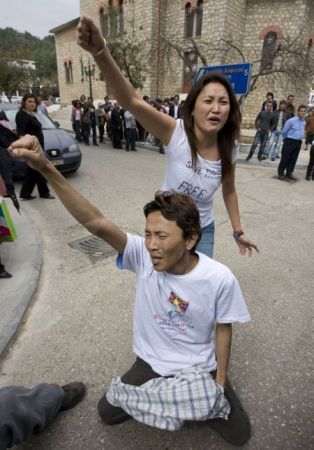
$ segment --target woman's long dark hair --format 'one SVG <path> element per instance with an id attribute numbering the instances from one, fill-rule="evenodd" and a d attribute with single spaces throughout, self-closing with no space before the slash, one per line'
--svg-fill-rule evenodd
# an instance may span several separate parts
<path id="1" fill-rule="evenodd" d="M 27 99 L 32 98 L 35 100 L 37 106 L 36 105 L 36 110 L 33 112 L 37 112 L 37 108 L 38 104 L 39 104 L 38 98 L 34 94 L 30 93 L 26 94 L 25 94 L 22 99 L 20 109 L 21 110 L 25 109 L 25 103 Z"/>
<path id="2" fill-rule="evenodd" d="M 183 108 L 183 119 L 185 131 L 191 148 L 192 166 L 195 171 L 198 153 L 197 146 L 197 140 L 194 129 L 194 116 L 192 115 L 195 106 L 196 100 L 204 87 L 211 82 L 219 83 L 224 86 L 228 93 L 230 106 L 230 110 L 227 121 L 222 129 L 218 133 L 218 147 L 222 168 L 222 179 L 232 171 L 232 152 L 237 140 L 239 142 L 241 118 L 241 114 L 237 100 L 229 81 L 224 77 L 213 73 L 206 74 L 198 80 L 192 88 L 185 101 Z"/>

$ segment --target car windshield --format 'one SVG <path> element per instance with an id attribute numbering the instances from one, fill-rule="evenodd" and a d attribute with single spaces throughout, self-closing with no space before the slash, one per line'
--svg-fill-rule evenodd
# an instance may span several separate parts
<path id="1" fill-rule="evenodd" d="M 44 114 L 40 111 L 37 111 L 36 116 L 37 118 L 40 122 L 42 126 L 42 129 L 55 129 L 57 128 L 55 124 Z M 15 131 L 16 127 L 15 117 L 18 111 L 18 109 L 5 109 L 4 111 L 9 120 L 11 125 Z"/>

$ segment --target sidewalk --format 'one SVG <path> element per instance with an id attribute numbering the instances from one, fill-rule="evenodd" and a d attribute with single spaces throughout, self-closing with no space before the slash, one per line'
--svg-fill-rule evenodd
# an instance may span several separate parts
<path id="1" fill-rule="evenodd" d="M 8 206 L 17 230 L 18 239 L 13 243 L 3 243 L 0 247 L 1 260 L 7 269 L 13 276 L 9 279 L 0 279 L 0 286 L 0 357 L 8 347 L 11 340 L 14 336 L 36 289 L 43 259 L 43 248 L 42 239 L 37 229 L 22 210 L 20 216 L 13 206 L 10 199 L 6 198 L 6 202 Z M 23 203 L 21 207 L 23 210 Z"/>

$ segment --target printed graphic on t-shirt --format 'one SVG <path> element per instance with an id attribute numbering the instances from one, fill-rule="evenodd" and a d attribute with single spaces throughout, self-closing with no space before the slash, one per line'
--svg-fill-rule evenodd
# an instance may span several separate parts
<path id="1" fill-rule="evenodd" d="M 221 177 L 221 170 L 217 170 L 213 168 L 209 169 L 199 166 L 197 166 L 195 172 L 195 174 L 202 176 L 205 178 L 216 178 Z M 194 171 L 192 164 L 192 162 L 191 160 L 186 163 L 186 168 Z"/>
<path id="2" fill-rule="evenodd" d="M 171 294 L 169 298 L 170 304 L 171 302 L 174 306 L 175 305 L 177 311 L 182 315 L 184 315 L 189 305 L 189 302 L 182 300 L 174 293 L 172 291 Z"/>
<path id="3" fill-rule="evenodd" d="M 171 292 L 168 299 L 171 304 L 175 309 L 168 311 L 168 317 L 164 318 L 157 314 L 154 315 L 154 319 L 162 329 L 175 329 L 181 333 L 186 334 L 188 329 L 194 328 L 194 326 L 191 322 L 182 319 L 187 310 L 189 305 L 189 302 L 185 300 L 181 300 L 175 293 Z"/>
<path id="4" fill-rule="evenodd" d="M 211 167 L 211 169 L 199 166 L 197 166 L 195 172 L 192 166 L 192 162 L 188 161 L 185 165 L 187 173 L 193 171 L 192 177 L 188 175 L 188 179 L 184 180 L 184 178 L 177 186 L 176 191 L 180 193 L 186 194 L 192 196 L 195 200 L 199 200 L 206 199 L 208 195 L 207 189 L 203 189 L 207 185 L 205 181 L 205 185 L 202 179 L 210 179 L 208 178 L 216 179 L 220 179 L 221 175 L 221 171 Z"/>

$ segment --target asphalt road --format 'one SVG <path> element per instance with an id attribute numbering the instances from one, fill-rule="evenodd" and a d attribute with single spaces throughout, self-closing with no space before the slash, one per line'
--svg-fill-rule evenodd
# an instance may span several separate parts
<path id="1" fill-rule="evenodd" d="M 44 242 L 44 261 L 37 291 L 19 334 L 0 367 L 1 372 L 0 385 L 21 384 L 29 386 L 45 381 L 63 384 L 72 380 L 82 380 L 88 384 L 88 396 L 78 407 L 61 415 L 44 433 L 32 437 L 29 443 L 16 448 L 28 450 L 132 450 L 195 450 L 232 448 L 204 424 L 188 424 L 179 432 L 164 432 L 132 421 L 112 427 L 101 424 L 97 414 L 96 404 L 114 375 L 123 373 L 133 363 L 132 344 L 132 316 L 135 282 L 134 274 L 116 270 L 114 255 L 94 263 L 88 256 L 70 246 L 70 242 L 88 236 L 87 232 L 70 217 L 58 200 L 45 202 L 35 200 L 24 205 L 24 209 L 41 231 Z M 313 428 L 313 276 L 314 182 L 304 182 L 304 169 L 295 172 L 301 181 L 292 184 L 274 179 L 274 168 L 238 164 L 237 183 L 243 227 L 249 236 L 259 244 L 261 252 L 250 259 L 238 255 L 220 192 L 216 195 L 216 239 L 215 258 L 229 266 L 239 279 L 252 319 L 248 325 L 235 325 L 230 370 L 230 377 L 251 418 L 253 435 L 245 449 L 273 450 L 309 449 L 314 447 Z M 160 186 L 165 158 L 158 153 L 142 150 L 135 153 L 112 149 L 107 145 L 96 147 L 82 147 L 84 154 L 81 170 L 68 179 L 112 220 L 125 229 L 142 234 L 144 226 L 142 207 Z"/>

